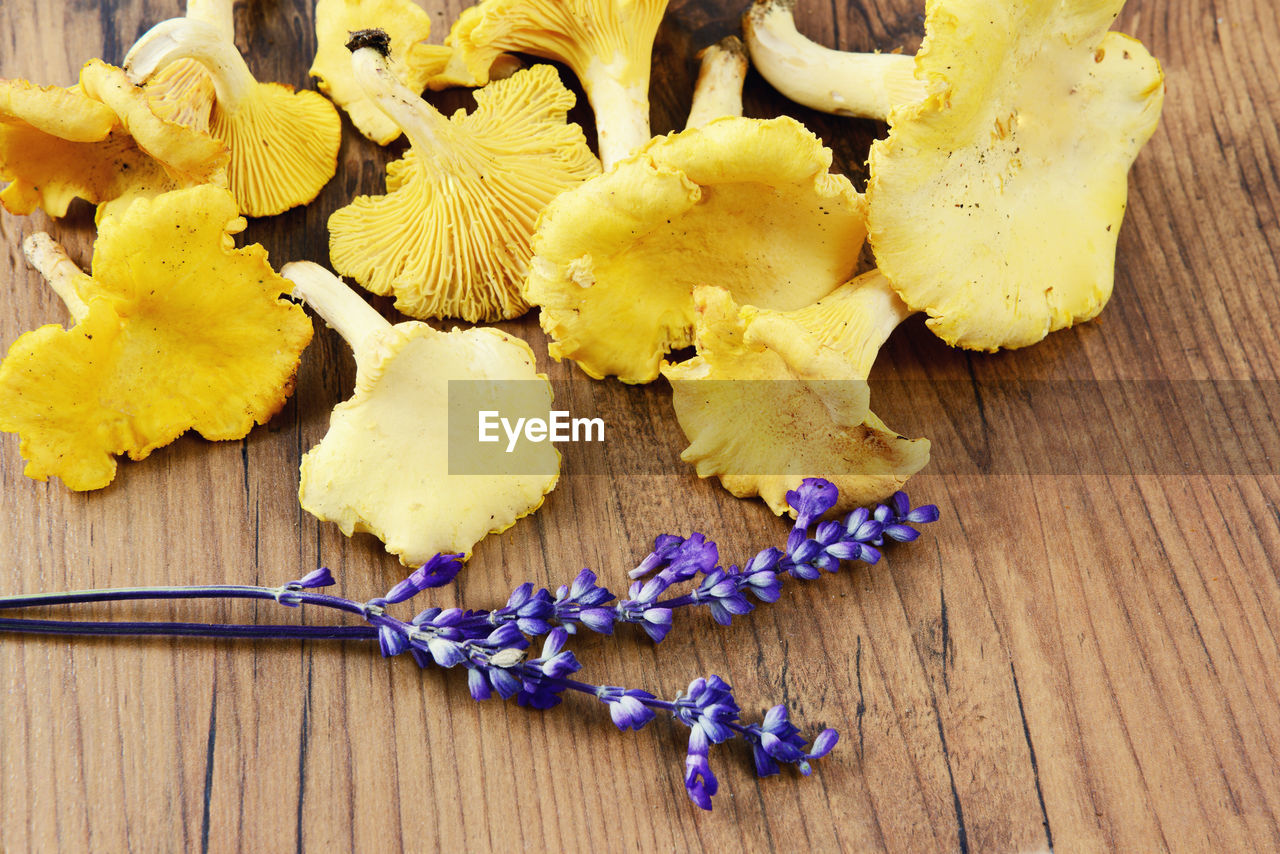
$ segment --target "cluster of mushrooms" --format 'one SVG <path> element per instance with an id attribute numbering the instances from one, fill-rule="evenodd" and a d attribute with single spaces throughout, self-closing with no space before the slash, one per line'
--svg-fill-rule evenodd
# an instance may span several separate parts
<path id="1" fill-rule="evenodd" d="M 840 487 L 841 511 L 887 497 L 929 461 L 929 441 L 901 437 L 872 413 L 867 378 L 880 347 L 903 319 L 918 312 L 948 345 L 982 350 L 1021 347 L 1098 313 L 1109 298 L 1129 167 L 1157 125 L 1165 86 L 1159 65 L 1137 40 L 1108 31 L 1123 1 L 1065 4 L 1057 0 L 928 0 L 924 41 L 917 55 L 836 53 L 797 33 L 789 0 L 759 0 L 744 16 L 745 43 L 759 72 L 789 98 L 822 111 L 886 120 L 889 134 L 871 146 L 866 194 L 831 170 L 832 153 L 796 120 L 742 117 L 746 51 L 736 38 L 706 49 L 687 129 L 652 139 L 648 120 L 649 58 L 667 0 L 485 0 L 461 15 L 443 45 L 428 45 L 429 16 L 411 0 L 317 0 L 314 75 L 324 96 L 255 80 L 235 46 L 231 0 L 189 0 L 185 17 L 158 23 L 132 47 L 121 69 L 91 59 L 72 88 L 0 80 L 0 199 L 11 213 L 62 216 L 76 197 L 98 206 L 91 273 L 86 275 L 46 233 L 30 234 L 23 248 L 71 313 L 72 326 L 47 325 L 19 337 L 0 366 L 0 430 L 19 433 L 28 476 L 90 491 L 112 482 L 118 454 L 140 459 L 191 429 L 210 439 L 239 439 L 282 408 L 313 326 L 290 296 L 303 300 L 352 346 L 358 369 L 353 397 L 335 407 L 326 437 L 301 460 L 300 503 L 318 518 L 376 535 L 408 566 L 441 552 L 469 553 L 479 540 L 536 510 L 558 479 L 559 455 L 549 444 L 524 446 L 524 474 L 451 475 L 447 443 L 449 382 L 532 380 L 545 410 L 552 393 L 525 341 L 491 327 L 439 332 L 421 320 L 452 317 L 480 324 L 517 317 L 536 305 L 554 358 L 572 360 L 589 376 L 643 384 L 665 375 L 689 446 L 682 456 L 737 496 L 760 496 L 778 514 L 802 477 L 824 476 Z M 376 144 L 406 136 L 408 151 L 387 168 L 385 195 L 358 197 L 329 218 L 331 268 L 415 319 L 392 325 L 333 273 L 310 261 L 286 264 L 277 276 L 260 246 L 234 247 L 245 222 L 310 202 L 335 174 L 341 124 L 334 103 Z M 564 62 L 578 77 L 595 113 L 599 160 L 566 115 L 575 100 L 548 64 L 522 68 L 514 53 Z M 442 116 L 420 94 L 451 86 L 476 86 L 475 111 Z M 879 267 L 855 276 L 867 240 Z M 692 345 L 695 356 L 675 363 L 668 356 Z"/>

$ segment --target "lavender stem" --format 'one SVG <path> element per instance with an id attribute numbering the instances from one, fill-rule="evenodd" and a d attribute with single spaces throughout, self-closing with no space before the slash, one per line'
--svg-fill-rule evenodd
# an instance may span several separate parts
<path id="1" fill-rule="evenodd" d="M 167 622 L 95 622 L 71 620 L 51 620 L 0 618 L 0 632 L 36 634 L 112 636 L 174 636 L 210 638 L 296 640 L 306 639 L 371 640 L 377 638 L 377 630 L 370 626 L 323 626 L 276 624 L 214 624 Z"/>

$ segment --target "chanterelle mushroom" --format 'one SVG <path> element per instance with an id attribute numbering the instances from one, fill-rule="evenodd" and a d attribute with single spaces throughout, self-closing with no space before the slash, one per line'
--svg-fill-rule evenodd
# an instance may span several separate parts
<path id="1" fill-rule="evenodd" d="M 190 185 L 223 181 L 227 157 L 225 148 L 210 136 L 159 118 L 149 108 L 144 96 L 126 81 L 121 70 L 94 59 L 83 67 L 78 87 L 38 87 L 21 80 L 0 80 L 0 180 L 11 181 L 0 194 L 0 201 L 10 212 L 26 215 L 38 206 L 54 217 L 64 216 L 72 200 L 80 197 L 93 204 L 113 202 L 112 208 L 123 209 L 132 199 Z"/>
<path id="2" fill-rule="evenodd" d="M 557 198 L 540 217 L 525 297 L 541 309 L 541 327 L 552 337 L 551 356 L 572 359 L 591 377 L 614 375 L 626 383 L 645 383 L 656 378 L 665 353 L 693 343 L 694 287 L 710 282 L 727 288 L 737 302 L 781 310 L 799 309 L 825 295 L 852 276 L 865 235 L 865 202 L 846 178 L 830 173 L 831 151 L 793 118 L 761 120 L 726 115 L 680 133 L 656 139 L 610 171 Z M 741 110 L 741 101 L 721 82 L 719 88 L 731 94 L 721 108 Z M 730 62 L 725 68 L 740 75 L 745 67 Z M 702 83 L 722 79 L 712 73 Z"/>
<path id="3" fill-rule="evenodd" d="M 870 411 L 867 378 L 876 354 L 892 330 L 911 313 L 877 270 L 844 285 L 814 305 L 786 313 L 736 305 L 725 289 L 709 287 L 697 289 L 697 356 L 683 363 L 664 366 L 663 373 L 672 382 L 674 410 L 690 444 L 681 457 L 695 464 L 700 477 L 717 476 L 731 493 L 740 497 L 760 495 L 775 513 L 789 512 L 786 494 L 806 477 L 824 477 L 840 488 L 839 512 L 885 499 L 929 461 L 929 440 L 908 440 L 888 428 Z"/>
<path id="4" fill-rule="evenodd" d="M 928 97 L 892 110 L 889 137 L 872 145 L 869 162 L 869 237 L 879 265 L 911 308 L 929 313 L 929 327 L 951 345 L 987 350 L 1033 344 L 1052 331 L 1096 316 L 1112 292 L 1116 241 L 1126 206 L 1128 169 L 1157 125 L 1163 100 L 1163 75 L 1157 61 L 1134 38 L 1106 31 L 1123 4 L 1120 0 L 1082 4 L 1035 0 L 1011 4 L 989 0 L 935 0 L 929 4 L 925 42 L 915 59 L 917 76 L 928 83 Z"/>
<path id="5" fill-rule="evenodd" d="M 452 45 L 471 76 L 481 85 L 490 79 L 490 65 L 504 52 L 518 52 L 566 63 L 580 80 L 594 112 L 601 161 L 606 170 L 650 139 L 648 92 L 653 41 L 669 0 L 485 0 L 461 13 L 445 43 Z M 427 84 L 439 88 L 464 82 L 457 74 L 449 74 Z"/>
<path id="6" fill-rule="evenodd" d="M 41 480 L 56 475 L 75 491 L 102 488 L 114 478 L 119 453 L 139 460 L 191 428 L 214 440 L 241 438 L 280 409 L 291 390 L 299 358 L 311 336 L 311 324 L 300 307 L 280 298 L 289 285 L 273 272 L 260 245 L 235 250 L 230 234 L 245 226 L 228 191 L 207 185 L 134 201 L 124 212 L 101 221 L 90 277 L 85 275 L 46 234 L 35 234 L 24 244 L 29 258 L 65 302 L 76 324 L 67 330 L 53 323 L 18 337 L 0 367 L 0 430 L 20 433 L 27 476 Z"/>
<path id="7" fill-rule="evenodd" d="M 270 216 L 311 201 L 335 173 L 341 132 L 340 119 L 333 105 L 318 93 L 274 83 L 258 83 L 223 27 L 198 18 L 179 18 L 159 23 L 136 42 L 125 59 L 125 68 L 134 83 L 141 84 L 175 61 L 191 58 L 204 66 L 213 80 L 217 98 L 208 122 L 211 135 L 225 143 L 231 153 L 227 179 L 242 212 L 249 216 Z"/>
<path id="8" fill-rule="evenodd" d="M 516 317 L 529 308 L 519 292 L 531 255 L 530 242 L 537 216 L 552 198 L 600 171 L 579 128 L 565 121 L 574 99 L 551 66 L 539 65 L 477 91 L 474 113 L 458 112 L 448 119 L 395 80 L 385 62 L 385 45 L 376 30 L 353 39 L 351 56 L 357 79 L 371 99 L 403 129 L 412 146 L 404 158 L 388 165 L 386 196 L 360 196 L 329 218 L 331 263 L 339 273 L 350 276 L 375 294 L 395 294 L 397 308 L 412 317 L 458 317 L 474 322 Z"/>
<path id="9" fill-rule="evenodd" d="M 351 33 L 376 27 L 383 29 L 390 37 L 388 64 L 390 72 L 412 93 L 421 94 L 433 70 L 423 55 L 433 49 L 424 43 L 430 32 L 430 18 L 426 11 L 413 0 L 318 0 L 315 9 L 317 51 L 309 73 L 318 79 L 318 87 L 347 112 L 352 122 L 363 135 L 381 145 L 389 143 L 401 135 L 401 128 L 367 96 L 353 74 L 351 55 L 346 45 Z"/>
<path id="10" fill-rule="evenodd" d="M 797 32 L 793 14 L 796 0 L 757 0 L 743 18 L 743 30 L 753 65 L 771 85 L 792 101 L 828 113 L 884 120 L 894 106 L 922 99 L 926 94 L 925 83 L 916 78 L 913 56 L 892 53 L 862 53 L 835 51 L 815 43 Z"/>
<path id="11" fill-rule="evenodd" d="M 152 109 L 163 118 L 207 133 L 211 113 L 216 97 L 213 79 L 201 63 L 188 59 L 182 59 L 171 63 L 149 78 L 143 87 Z M 234 41 L 234 21 L 232 5 L 224 0 L 187 0 L 185 18 L 204 21 L 216 27 L 228 41 Z"/>
<path id="12" fill-rule="evenodd" d="M 525 444 L 521 450 L 524 474 L 450 474 L 450 400 L 452 383 L 506 382 L 536 389 L 548 411 L 552 402 L 550 384 L 536 370 L 532 349 L 519 339 L 488 327 L 443 333 L 414 320 L 392 326 L 333 275 L 309 261 L 287 264 L 281 272 L 294 282 L 294 294 L 301 297 L 344 337 L 354 350 L 357 368 L 354 396 L 335 407 L 326 437 L 302 458 L 300 500 L 304 509 L 323 520 L 336 522 L 347 536 L 360 531 L 373 533 L 406 565 L 420 565 L 437 553 L 467 553 L 488 533 L 500 532 L 537 509 L 558 480 L 559 455 L 550 444 Z M 475 422 L 466 425 L 474 436 Z"/>

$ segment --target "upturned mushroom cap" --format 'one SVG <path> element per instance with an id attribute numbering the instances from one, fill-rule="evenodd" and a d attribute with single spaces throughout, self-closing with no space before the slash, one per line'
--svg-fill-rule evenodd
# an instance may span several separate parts
<path id="1" fill-rule="evenodd" d="M 230 234 L 244 226 L 228 191 L 207 185 L 135 201 L 124 213 L 103 219 L 95 246 L 92 277 L 83 275 L 47 235 L 34 235 L 26 244 L 28 256 L 68 305 L 76 324 L 69 329 L 51 323 L 18 338 L 0 367 L 0 430 L 20 433 L 27 476 L 40 480 L 57 475 L 73 490 L 98 489 L 113 480 L 119 453 L 139 460 L 193 428 L 209 439 L 239 439 L 280 409 L 292 388 L 299 357 L 311 337 L 311 324 L 299 307 L 279 298 L 290 286 L 272 271 L 261 246 L 234 249 Z"/>
<path id="2" fill-rule="evenodd" d="M 651 58 L 656 33 L 669 0 L 484 0 L 460 14 L 446 41 L 457 53 L 455 64 L 462 64 L 478 84 L 489 82 L 492 63 L 503 53 L 518 52 L 565 63 L 580 80 L 595 114 L 600 156 L 606 170 L 650 139 L 648 94 Z M 465 83 L 465 75 L 450 67 L 451 72 L 428 84 L 434 88 Z"/>
<path id="3" fill-rule="evenodd" d="M 390 36 L 389 68 L 394 76 L 411 92 L 421 94 L 433 72 L 437 71 L 426 54 L 443 49 L 424 44 L 430 33 L 430 18 L 426 11 L 412 0 L 317 0 L 315 11 L 317 51 L 309 73 L 318 79 L 318 87 L 346 112 L 357 129 L 366 137 L 381 145 L 386 145 L 400 136 L 401 130 L 365 93 L 354 77 L 350 52 L 345 45 L 353 32 L 379 27 Z"/>
<path id="4" fill-rule="evenodd" d="M 143 88 L 153 111 L 162 118 L 204 132 L 208 131 L 211 112 L 216 98 L 216 91 L 212 77 L 202 64 L 190 59 L 180 59 L 166 66 L 148 79 Z M 226 40 L 234 41 L 234 20 L 232 0 L 188 0 L 185 18 L 206 22 L 218 28 Z"/>
<path id="5" fill-rule="evenodd" d="M 665 353 L 693 343 L 695 286 L 711 283 L 727 288 L 736 302 L 789 311 L 815 302 L 852 276 L 865 235 L 865 202 L 846 178 L 829 172 L 832 152 L 798 122 L 786 117 L 765 121 L 724 116 L 699 128 L 657 139 L 609 172 L 556 199 L 540 217 L 525 296 L 541 308 L 541 327 L 552 337 L 551 356 L 572 359 L 591 377 L 614 375 L 626 383 L 646 383 L 656 378 Z"/>
<path id="6" fill-rule="evenodd" d="M 249 216 L 270 216 L 311 201 L 335 173 L 342 126 L 334 105 L 320 94 L 276 83 L 258 83 L 222 27 L 197 19 L 183 18 L 161 22 L 141 37 L 127 55 L 124 68 L 133 82 L 140 85 L 174 62 L 184 59 L 197 60 L 210 74 L 217 97 L 209 118 L 209 133 L 227 146 L 230 156 L 227 181 L 243 213 Z"/>
<path id="7" fill-rule="evenodd" d="M 185 59 L 173 62 L 147 80 L 143 88 L 152 109 L 157 115 L 170 121 L 203 132 L 208 132 L 210 116 L 216 99 L 216 92 L 211 76 L 200 63 Z"/>
<path id="8" fill-rule="evenodd" d="M 566 113 L 575 101 L 552 67 L 543 64 L 477 90 L 475 112 L 458 111 L 448 120 L 393 79 L 378 51 L 364 46 L 352 55 L 363 84 L 404 130 L 412 145 L 405 157 L 388 165 L 386 196 L 361 196 L 329 217 L 331 263 L 335 269 L 376 294 L 395 295 L 397 309 L 415 318 L 456 317 L 471 321 L 490 321 L 518 316 L 528 310 L 519 288 L 528 270 L 535 219 L 550 200 L 600 171 L 578 126 L 566 123 Z"/>
<path id="9" fill-rule="evenodd" d="M 81 70 L 81 83 L 72 89 L 33 86 L 25 81 L 0 81 L 0 178 L 11 182 L 0 194 L 0 203 L 15 214 L 28 214 L 38 206 L 54 217 L 64 216 L 73 198 L 82 198 L 93 204 L 115 202 L 111 207 L 123 208 L 135 197 L 152 195 L 181 187 L 223 180 L 228 155 L 222 145 L 204 134 L 162 119 L 151 112 L 143 95 L 127 83 L 121 70 L 94 59 Z"/>
<path id="10" fill-rule="evenodd" d="M 715 476 L 737 497 L 761 496 L 775 513 L 791 512 L 785 495 L 806 477 L 824 477 L 840 489 L 840 512 L 887 498 L 929 461 L 929 440 L 904 438 L 885 426 L 870 410 L 866 378 L 877 351 L 894 327 L 910 313 L 875 270 L 846 284 L 812 306 L 788 313 L 737 305 L 724 288 L 698 288 L 697 357 L 683 363 L 664 366 L 663 373 L 671 381 L 676 415 L 690 443 L 681 458 L 695 464 L 699 477 Z"/>
<path id="11" fill-rule="evenodd" d="M 392 326 L 335 277 L 316 265 L 301 261 L 286 265 L 282 273 L 296 283 L 294 292 L 327 319 L 354 348 L 357 367 L 356 388 L 351 398 L 334 408 L 326 437 L 302 457 L 299 498 L 303 507 L 318 518 L 337 523 L 345 534 L 372 532 L 407 566 L 420 565 L 437 553 L 469 553 L 487 534 L 501 532 L 536 510 L 558 481 L 559 455 L 550 443 L 522 445 L 520 463 L 530 474 L 450 474 L 450 383 L 513 384 L 534 389 L 549 412 L 553 394 L 545 376 L 536 372 L 534 354 L 526 342 L 492 328 L 439 332 L 424 323 L 409 321 Z"/>
<path id="12" fill-rule="evenodd" d="M 910 307 L 929 313 L 928 326 L 949 344 L 983 350 L 1030 345 L 1055 330 L 1096 316 L 1112 291 L 1116 239 L 1126 206 L 1126 172 L 1157 124 L 1165 91 L 1160 66 L 1137 40 L 1107 30 L 1122 5 L 1121 0 L 1075 4 L 1038 0 L 1011 4 L 989 0 L 935 0 L 929 3 L 925 42 L 916 58 L 917 75 L 928 82 L 929 97 L 893 110 L 889 137 L 872 145 L 868 189 L 870 237 L 878 263 Z"/>

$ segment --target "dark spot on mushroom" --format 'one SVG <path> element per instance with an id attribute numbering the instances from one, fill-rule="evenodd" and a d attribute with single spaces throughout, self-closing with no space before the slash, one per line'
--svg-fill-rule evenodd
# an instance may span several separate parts
<path id="1" fill-rule="evenodd" d="M 349 51 L 354 52 L 363 48 L 372 48 L 385 58 L 389 57 L 390 51 L 390 36 L 382 29 L 375 28 L 349 32 L 351 37 L 346 46 Z"/>

